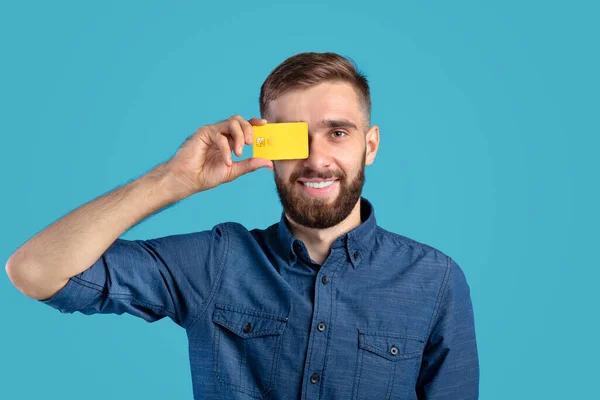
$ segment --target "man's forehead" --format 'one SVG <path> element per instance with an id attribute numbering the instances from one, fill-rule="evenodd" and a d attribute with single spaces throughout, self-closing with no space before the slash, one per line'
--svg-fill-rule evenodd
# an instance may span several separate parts
<path id="1" fill-rule="evenodd" d="M 356 92 L 352 86 L 346 83 L 324 83 L 313 87 L 301 89 L 294 89 L 271 101 L 268 107 L 267 118 L 270 122 L 292 122 L 303 121 L 308 122 L 311 129 L 332 128 L 346 128 L 350 129 L 363 125 L 364 112 Z"/>
<path id="2" fill-rule="evenodd" d="M 331 83 L 323 83 L 311 87 L 303 88 L 297 88 L 289 89 L 280 94 L 274 101 L 282 103 L 293 99 L 294 102 L 303 101 L 314 102 L 315 100 L 323 102 L 341 101 L 354 103 L 359 101 L 359 97 L 357 92 L 353 86 L 345 83 L 341 84 Z"/>

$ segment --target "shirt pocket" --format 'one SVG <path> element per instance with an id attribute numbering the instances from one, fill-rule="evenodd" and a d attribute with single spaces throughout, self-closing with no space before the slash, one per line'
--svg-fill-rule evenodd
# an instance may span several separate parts
<path id="1" fill-rule="evenodd" d="M 212 319 L 214 324 L 213 347 L 213 367 L 219 386 L 223 389 L 239 391 L 254 397 L 261 398 L 269 391 L 274 388 L 281 344 L 281 336 L 287 324 L 287 317 L 239 307 L 217 304 Z"/>
<path id="2" fill-rule="evenodd" d="M 368 332 L 359 330 L 358 339 L 358 351 L 354 383 L 353 399 L 357 400 L 368 399 L 398 399 L 411 398 L 410 393 L 414 394 L 416 379 L 420 366 L 424 344 L 424 340 L 394 333 L 378 331 L 372 331 Z"/>

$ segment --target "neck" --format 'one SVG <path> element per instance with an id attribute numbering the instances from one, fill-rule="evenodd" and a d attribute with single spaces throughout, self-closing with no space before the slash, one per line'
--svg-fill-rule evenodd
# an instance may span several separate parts
<path id="1" fill-rule="evenodd" d="M 312 260 L 319 264 L 323 264 L 330 252 L 331 246 L 338 237 L 348 232 L 361 224 L 361 220 L 360 199 L 359 199 L 348 217 L 338 224 L 329 228 L 323 229 L 308 228 L 298 224 L 294 221 L 290 219 L 286 212 L 286 218 L 292 234 L 303 242 L 306 246 Z"/>

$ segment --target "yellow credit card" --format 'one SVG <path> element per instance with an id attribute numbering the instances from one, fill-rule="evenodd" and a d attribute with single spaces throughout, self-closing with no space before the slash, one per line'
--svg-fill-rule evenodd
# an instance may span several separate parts
<path id="1" fill-rule="evenodd" d="M 254 137 L 253 144 L 253 157 L 258 158 L 263 158 L 271 160 L 302 159 L 308 158 L 308 122 L 288 122 L 286 123 L 269 123 L 257 126 L 253 126 Z"/>

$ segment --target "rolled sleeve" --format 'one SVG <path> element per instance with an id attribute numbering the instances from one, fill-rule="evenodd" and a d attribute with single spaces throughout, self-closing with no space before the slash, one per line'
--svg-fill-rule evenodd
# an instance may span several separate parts
<path id="1" fill-rule="evenodd" d="M 62 288 L 49 299 L 39 301 L 59 310 L 61 313 L 72 313 L 77 310 L 82 309 L 101 294 L 102 287 L 90 282 L 85 281 L 81 277 L 83 273 L 69 279 L 64 287 Z M 91 272 L 92 268 L 91 268 L 83 272 Z"/>
<path id="2" fill-rule="evenodd" d="M 212 230 L 185 234 L 181 234 L 146 240 L 133 240 L 117 239 L 92 266 L 68 280 L 67 284 L 49 299 L 40 301 L 64 313 L 72 313 L 76 311 L 89 315 L 97 313 L 130 314 L 144 319 L 150 323 L 167 316 L 179 325 L 185 327 L 195 316 L 210 297 L 220 275 L 223 261 L 227 253 L 226 232 L 223 224 L 214 226 Z"/>

